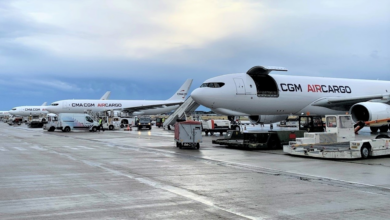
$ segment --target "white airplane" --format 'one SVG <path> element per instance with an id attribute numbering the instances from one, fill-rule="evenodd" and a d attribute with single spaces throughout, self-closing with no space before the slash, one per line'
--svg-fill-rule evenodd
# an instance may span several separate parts
<path id="1" fill-rule="evenodd" d="M 10 114 L 14 116 L 24 116 L 22 117 L 29 116 L 36 116 L 43 115 L 48 113 L 46 104 L 48 103 L 44 102 L 41 106 L 21 106 L 13 108 L 9 111 Z M 101 98 L 100 100 L 105 100 L 109 98 L 111 92 L 109 91 L 107 91 Z"/>
<path id="2" fill-rule="evenodd" d="M 187 94 L 192 83 L 192 79 L 188 79 L 180 88 L 172 97 L 166 100 L 98 100 L 100 101 L 92 100 L 65 100 L 53 102 L 51 105 L 46 108 L 49 112 L 54 113 L 73 113 L 96 112 L 118 110 L 126 112 L 133 116 L 138 115 L 151 115 L 164 113 L 169 112 L 179 107 L 185 100 Z"/>
<path id="3" fill-rule="evenodd" d="M 390 81 L 350 79 L 315 77 L 282 75 L 270 74 L 271 71 L 287 71 L 287 69 L 280 67 L 270 67 L 256 66 L 243 73 L 231 74 L 223 75 L 208 79 L 198 88 L 192 92 L 191 97 L 198 103 L 209 108 L 217 113 L 228 115 L 247 115 L 254 122 L 273 123 L 285 119 L 288 114 L 303 114 L 307 113 L 320 115 L 331 114 L 344 114 L 347 112 L 352 115 L 354 121 L 368 121 L 387 118 L 390 118 Z M 388 126 L 381 126 L 381 131 L 387 131 Z M 373 131 L 379 129 L 371 127 Z"/>
<path id="4" fill-rule="evenodd" d="M 6 116 L 10 115 L 9 112 L 10 111 L 0 111 L 0 118 L 2 118 Z"/>

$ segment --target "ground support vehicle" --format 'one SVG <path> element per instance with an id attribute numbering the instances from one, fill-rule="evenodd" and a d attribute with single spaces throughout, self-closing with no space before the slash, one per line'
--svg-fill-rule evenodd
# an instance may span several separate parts
<path id="1" fill-rule="evenodd" d="M 136 127 L 137 125 L 138 130 L 140 130 L 144 128 L 146 128 L 150 130 L 151 130 L 152 127 L 151 122 L 151 118 L 149 117 L 141 117 L 143 118 L 138 118 L 138 119 L 136 123 Z"/>
<path id="2" fill-rule="evenodd" d="M 211 136 L 212 134 L 213 136 L 214 132 L 219 132 L 222 136 L 223 132 L 225 132 L 231 129 L 231 122 L 228 120 L 215 120 L 212 119 L 208 120 L 202 120 L 200 121 L 202 126 L 202 131 L 204 131 L 206 136 L 210 133 Z"/>
<path id="3" fill-rule="evenodd" d="M 163 124 L 166 118 L 156 118 L 156 125 L 158 128 L 163 127 Z"/>
<path id="4" fill-rule="evenodd" d="M 386 153 L 389 143 L 384 139 L 379 138 L 388 138 L 388 135 L 379 135 L 376 139 L 370 140 L 355 141 L 355 135 L 354 126 L 350 115 L 340 115 L 336 116 L 330 115 L 332 116 L 326 116 L 326 132 L 320 133 L 305 133 L 303 138 L 297 138 L 296 141 L 292 141 L 287 145 L 283 146 L 283 151 L 288 154 L 295 155 L 326 158 L 344 158 L 348 159 L 357 158 L 366 158 L 371 155 L 376 155 Z M 381 149 L 381 153 L 378 153 L 377 149 Z"/>
<path id="5" fill-rule="evenodd" d="M 44 124 L 45 122 L 46 124 L 46 119 L 45 117 L 35 116 L 29 116 L 27 123 L 27 126 L 30 128 L 42 128 Z"/>
<path id="6" fill-rule="evenodd" d="M 197 149 L 201 148 L 200 147 L 200 143 L 202 143 L 202 134 L 201 123 L 196 121 L 184 121 L 180 122 L 176 122 L 175 127 L 175 132 L 174 139 L 176 143 L 176 147 L 182 149 L 182 147 L 187 146 L 195 147 Z"/>
<path id="7" fill-rule="evenodd" d="M 61 130 L 64 132 L 69 132 L 75 130 L 87 130 L 95 132 L 98 130 L 99 124 L 99 123 L 93 120 L 90 115 L 81 113 L 61 113 L 57 115 L 53 114 L 49 114 L 47 117 L 47 123 L 44 124 L 43 129 L 48 131 L 51 132 L 57 130 L 55 129 Z"/>
<path id="8" fill-rule="evenodd" d="M 23 121 L 23 117 L 10 117 L 7 122 L 10 126 L 15 125 L 21 125 Z"/>
<path id="9" fill-rule="evenodd" d="M 295 115 L 292 115 L 288 116 L 286 120 L 281 121 L 278 125 L 278 127 L 298 127 L 299 125 L 299 116 Z"/>
<path id="10" fill-rule="evenodd" d="M 301 130 L 309 132 L 321 132 L 325 131 L 325 127 L 322 116 L 308 115 L 301 115 L 300 117 L 299 115 L 298 124 L 299 130 Z"/>
<path id="11" fill-rule="evenodd" d="M 386 136 L 378 135 L 375 139 L 371 139 L 355 141 L 352 141 L 344 143 L 329 144 L 315 145 L 293 146 L 284 146 L 284 152 L 288 153 L 292 155 L 306 156 L 311 157 L 341 159 L 352 159 L 361 158 L 365 159 L 369 157 L 375 156 L 390 155 L 390 137 Z"/>
<path id="12" fill-rule="evenodd" d="M 224 139 L 219 139 L 211 141 L 214 144 L 224 145 L 226 146 L 238 148 L 259 149 L 280 149 L 283 144 L 289 143 L 289 141 L 294 141 L 298 137 L 302 137 L 304 133 L 303 131 L 250 131 L 242 132 L 230 130 L 226 134 Z"/>
<path id="13" fill-rule="evenodd" d="M 120 120 L 122 120 L 118 117 L 112 117 L 105 116 L 101 117 L 98 117 L 102 119 L 102 124 L 104 129 L 109 130 L 119 129 L 121 124 L 120 125 Z"/>

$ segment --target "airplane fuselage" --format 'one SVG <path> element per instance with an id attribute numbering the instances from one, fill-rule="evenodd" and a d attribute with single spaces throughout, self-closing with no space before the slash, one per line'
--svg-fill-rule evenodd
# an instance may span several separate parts
<path id="1" fill-rule="evenodd" d="M 19 106 L 21 107 L 16 107 L 10 110 L 9 113 L 10 114 L 14 116 L 24 116 L 22 117 L 29 116 L 38 116 L 43 115 L 48 113 L 47 109 L 46 111 L 47 106 Z"/>
<path id="2" fill-rule="evenodd" d="M 318 106 L 312 106 L 311 104 L 327 97 L 354 97 L 378 94 L 390 94 L 390 82 L 386 81 L 363 80 L 299 76 L 295 76 L 271 74 L 261 77 L 255 78 L 245 73 L 229 74 L 208 79 L 203 83 L 223 83 L 223 86 L 216 88 L 205 86 L 195 89 L 191 95 L 198 103 L 207 107 L 218 113 L 237 115 L 276 115 L 299 114 L 309 112 L 312 114 L 336 114 L 345 113 L 345 111 L 336 108 L 332 109 Z"/>
<path id="3" fill-rule="evenodd" d="M 95 112 L 99 112 L 113 110 L 124 110 L 127 108 L 132 108 L 137 107 L 140 109 L 129 113 L 133 115 L 148 114 L 159 114 L 169 112 L 177 108 L 179 105 L 169 106 L 164 106 L 164 104 L 168 105 L 174 102 L 169 101 L 153 100 L 64 100 L 62 101 L 58 101 L 47 107 L 48 111 L 54 113 L 76 113 Z M 142 106 L 146 106 L 148 105 L 161 105 L 161 107 L 157 107 L 152 109 L 142 109 Z"/>

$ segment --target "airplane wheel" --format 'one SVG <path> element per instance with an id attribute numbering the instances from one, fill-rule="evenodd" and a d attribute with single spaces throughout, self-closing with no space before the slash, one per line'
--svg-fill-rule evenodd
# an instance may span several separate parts
<path id="1" fill-rule="evenodd" d="M 372 133 L 376 133 L 378 131 L 379 127 L 370 127 L 370 129 Z"/>
<path id="2" fill-rule="evenodd" d="M 389 126 L 387 125 L 383 125 L 385 126 L 382 126 L 378 129 L 380 129 L 380 132 L 387 132 L 389 128 Z"/>
<path id="3" fill-rule="evenodd" d="M 214 136 L 214 132 L 210 132 L 211 137 L 213 134 Z"/>
<path id="4" fill-rule="evenodd" d="M 207 137 L 209 132 L 207 130 L 206 132 L 205 130 L 205 134 Z"/>
<path id="5" fill-rule="evenodd" d="M 368 148 L 367 144 L 364 144 L 361 149 L 361 155 L 363 159 L 367 159 L 369 157 L 370 153 L 369 146 Z"/>

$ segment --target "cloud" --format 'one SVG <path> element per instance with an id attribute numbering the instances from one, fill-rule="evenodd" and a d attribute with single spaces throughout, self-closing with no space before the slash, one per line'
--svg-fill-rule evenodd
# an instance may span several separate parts
<path id="1" fill-rule="evenodd" d="M 209 43 L 238 32 L 245 32 L 254 26 L 259 16 L 256 12 L 259 4 L 234 1 L 209 1 L 205 0 L 195 1 L 186 0 L 180 1 L 165 1 L 156 5 L 156 1 L 111 1 L 99 4 L 92 1 L 83 0 L 55 1 L 41 0 L 39 4 L 24 0 L 20 0 L 12 3 L 14 10 L 42 26 L 49 27 L 59 30 L 61 34 L 48 31 L 40 31 L 33 34 L 19 36 L 15 41 L 20 44 L 30 47 L 43 48 L 59 56 L 100 57 L 113 57 L 146 58 L 172 50 L 179 50 L 183 48 L 201 48 Z"/>

